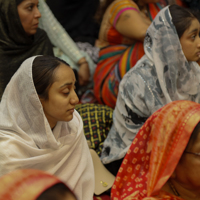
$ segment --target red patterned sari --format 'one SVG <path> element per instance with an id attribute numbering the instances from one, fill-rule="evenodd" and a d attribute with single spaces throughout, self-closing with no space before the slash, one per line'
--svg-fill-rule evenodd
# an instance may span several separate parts
<path id="1" fill-rule="evenodd" d="M 158 199 L 165 200 L 181 200 L 181 198 L 160 190 L 170 177 L 175 169 L 187 145 L 191 135 L 194 129 L 200 120 L 200 104 L 189 101 L 175 101 L 168 104 L 154 113 L 146 122 L 140 130 L 134 140 L 127 153 L 119 170 L 112 188 L 111 196 L 113 200 L 154 200 Z"/>

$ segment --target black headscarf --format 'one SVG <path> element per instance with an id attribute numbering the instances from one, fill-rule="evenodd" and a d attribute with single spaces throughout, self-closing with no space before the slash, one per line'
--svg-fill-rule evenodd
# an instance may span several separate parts
<path id="1" fill-rule="evenodd" d="M 24 30 L 19 17 L 16 4 L 21 2 L 18 0 L 0 0 L 0 99 L 6 86 L 10 79 L 20 66 L 24 60 L 32 56 L 37 55 L 53 55 L 52 46 L 49 39 L 44 31 L 40 29 L 37 30 L 36 34 L 32 36 L 28 36 Z"/>
<path id="2" fill-rule="evenodd" d="M 98 38 L 99 26 L 99 24 L 94 20 L 94 16 L 96 12 L 99 5 L 99 0 L 46 0 L 46 2 L 57 19 L 62 25 L 74 41 L 88 42 L 94 45 L 95 40 Z"/>

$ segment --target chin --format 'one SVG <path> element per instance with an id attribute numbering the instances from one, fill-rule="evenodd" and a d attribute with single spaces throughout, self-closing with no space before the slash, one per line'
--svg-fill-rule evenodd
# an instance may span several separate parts
<path id="1" fill-rule="evenodd" d="M 72 116 L 68 116 L 66 120 L 64 121 L 68 122 L 72 120 L 73 118 L 73 114 Z"/>
<path id="2" fill-rule="evenodd" d="M 26 32 L 28 36 L 32 36 L 36 34 L 37 30 L 33 30 L 29 32 Z"/>

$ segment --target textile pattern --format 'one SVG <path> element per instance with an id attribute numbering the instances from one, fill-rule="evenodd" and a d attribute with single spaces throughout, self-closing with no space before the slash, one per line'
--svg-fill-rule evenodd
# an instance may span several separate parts
<path id="1" fill-rule="evenodd" d="M 52 186 L 59 183 L 64 183 L 58 179 L 58 178 L 47 173 L 39 170 L 31 169 L 23 169 L 19 170 L 16 170 L 10 173 L 5 175 L 0 178 L 0 200 L 34 200 L 38 198 L 41 194 L 43 192 Z"/>
<path id="2" fill-rule="evenodd" d="M 161 108 L 150 117 L 148 119 L 142 127 L 133 141 L 125 157 L 116 177 L 111 193 L 112 199 L 117 200 L 126 200 L 133 199 L 137 200 L 146 199 L 163 199 L 177 200 L 181 198 L 160 190 L 170 177 L 175 169 L 183 152 L 187 145 L 190 137 L 194 129 L 200 120 L 200 104 L 189 101 L 174 101 Z"/>
<path id="3" fill-rule="evenodd" d="M 150 115 L 168 103 L 177 100 L 188 100 L 200 103 L 200 69 L 197 62 L 188 62 L 183 52 L 175 27 L 172 22 L 172 21 L 168 6 L 160 11 L 148 29 L 144 42 L 145 55 L 138 61 L 136 65 L 127 72 L 120 83 L 116 106 L 113 115 L 113 124 L 109 133 L 104 143 L 104 147 L 101 158 L 104 164 L 106 164 L 124 157 L 132 142 L 139 130 Z"/>
<path id="4" fill-rule="evenodd" d="M 124 75 L 131 69 L 144 54 L 143 42 L 138 41 L 129 41 L 128 43 L 126 38 L 126 42 L 120 40 L 117 45 L 112 45 L 105 47 L 100 50 L 99 57 L 99 61 L 96 68 L 94 75 L 94 94 L 99 103 L 108 105 L 113 108 L 115 107 L 118 91 L 119 84 Z M 136 4 L 128 0 L 118 1 L 111 7 L 111 11 L 110 23 L 113 24 L 116 19 L 122 12 L 125 8 L 130 9 L 134 9 L 135 12 L 138 12 L 138 8 Z M 155 4 L 148 4 L 148 10 L 149 17 L 152 21 L 159 11 L 160 11 L 161 7 L 159 3 Z M 115 37 L 119 38 L 119 36 L 115 36 L 119 34 L 114 27 L 112 27 L 109 32 L 107 38 L 111 38 L 115 41 L 119 41 Z M 111 35 L 111 29 L 117 34 L 112 33 Z M 109 40 L 107 41 L 111 41 L 111 39 L 107 39 Z"/>
<path id="5" fill-rule="evenodd" d="M 83 122 L 84 132 L 86 139 L 90 141 L 90 148 L 95 149 L 97 153 L 100 157 L 103 146 L 103 143 L 106 138 L 112 124 L 112 119 L 113 109 L 108 107 L 109 106 L 94 104 L 78 104 L 80 105 L 76 105 L 76 109 L 82 118 Z"/>

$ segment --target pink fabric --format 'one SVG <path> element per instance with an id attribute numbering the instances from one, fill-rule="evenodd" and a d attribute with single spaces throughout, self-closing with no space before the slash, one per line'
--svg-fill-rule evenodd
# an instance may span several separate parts
<path id="1" fill-rule="evenodd" d="M 134 10 L 138 12 L 139 14 L 139 11 L 135 8 L 130 7 L 122 9 L 117 15 L 116 15 L 113 26 L 116 28 L 117 27 L 115 27 L 118 19 L 123 12 L 127 10 Z"/>

